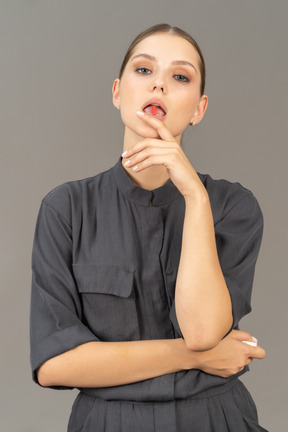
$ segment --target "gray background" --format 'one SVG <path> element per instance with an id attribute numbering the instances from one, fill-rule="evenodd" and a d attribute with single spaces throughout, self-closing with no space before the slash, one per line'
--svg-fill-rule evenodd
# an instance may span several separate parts
<path id="1" fill-rule="evenodd" d="M 257 404 L 261 422 L 269 431 L 287 432 L 287 337 L 286 313 L 287 303 L 287 182 L 286 175 L 287 153 L 287 0 L 247 0 L 131 1 L 61 0 L 0 0 L 0 43 L 1 225 L 1 396 L 1 431 L 38 432 L 64 431 L 76 391 L 57 391 L 42 389 L 33 384 L 30 377 L 28 331 L 30 291 L 30 258 L 35 222 L 41 199 L 52 188 L 65 181 L 91 176 L 115 164 L 121 152 L 123 131 L 119 113 L 111 104 L 111 87 L 128 44 L 140 30 L 159 22 L 167 22 L 182 27 L 196 37 L 203 49 L 207 64 L 207 93 L 209 97 L 209 107 L 203 122 L 185 133 L 184 148 L 196 170 L 214 177 L 238 181 L 254 193 L 262 208 L 265 220 L 265 233 L 256 270 L 251 314 L 242 321 L 242 328 L 250 331 L 268 351 L 265 361 L 255 361 L 244 379 Z"/>

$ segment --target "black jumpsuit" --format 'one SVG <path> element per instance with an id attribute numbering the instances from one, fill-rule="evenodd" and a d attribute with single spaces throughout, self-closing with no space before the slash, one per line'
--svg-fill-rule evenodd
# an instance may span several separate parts
<path id="1" fill-rule="evenodd" d="M 43 362 L 76 346 L 91 341 L 125 341 L 178 338 L 182 336 L 177 320 L 174 301 L 175 285 L 180 256 L 185 206 L 184 198 L 171 181 L 151 192 L 135 186 L 123 169 L 120 158 L 114 167 L 94 177 L 61 185 L 49 193 L 42 201 L 35 233 L 32 262 L 33 273 L 31 303 L 31 360 L 33 379 L 37 382 L 35 371 Z M 164 375 L 132 384 L 103 388 L 81 388 L 73 406 L 68 428 L 68 432 L 190 432 L 228 432 L 265 431 L 258 425 L 256 408 L 250 394 L 238 378 L 241 373 L 225 379 L 194 369 Z M 252 193 L 237 183 L 213 179 L 208 175 L 198 174 L 209 195 L 213 215 L 219 260 L 231 297 L 233 309 L 233 328 L 237 328 L 239 320 L 251 310 L 250 301 L 255 265 L 262 239 L 263 217 L 257 201 Z"/>

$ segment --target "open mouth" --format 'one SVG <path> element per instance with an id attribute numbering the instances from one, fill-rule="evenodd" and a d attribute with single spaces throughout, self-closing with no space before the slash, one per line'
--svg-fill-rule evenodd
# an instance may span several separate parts
<path id="1" fill-rule="evenodd" d="M 160 101 L 150 100 L 151 101 L 147 101 L 143 108 L 143 112 L 147 114 L 152 115 L 158 118 L 163 120 L 166 115 L 166 108 Z"/>
<path id="2" fill-rule="evenodd" d="M 156 116 L 162 116 L 162 117 L 166 115 L 166 112 L 159 106 L 161 105 L 155 104 L 148 104 L 143 110 L 145 113 Z"/>

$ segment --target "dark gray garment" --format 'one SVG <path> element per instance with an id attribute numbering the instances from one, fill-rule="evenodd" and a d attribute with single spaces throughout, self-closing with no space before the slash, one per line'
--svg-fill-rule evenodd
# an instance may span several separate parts
<path id="1" fill-rule="evenodd" d="M 178 338 L 181 334 L 175 311 L 174 299 L 175 285 L 180 256 L 185 206 L 184 198 L 171 180 L 160 188 L 150 191 L 134 186 L 122 166 L 121 157 L 113 168 L 94 177 L 64 184 L 50 192 L 42 201 L 35 233 L 32 262 L 33 273 L 31 303 L 31 360 L 33 379 L 37 382 L 35 371 L 43 362 L 76 346 L 91 341 L 124 341 Z M 107 431 L 126 430 L 163 430 L 155 427 L 156 418 L 164 425 L 166 419 L 169 425 L 165 426 L 165 432 L 189 431 L 182 425 L 175 427 L 181 404 L 204 398 L 213 393 L 212 399 L 219 395 L 239 387 L 238 374 L 227 379 L 209 375 L 195 369 L 165 375 L 132 384 L 103 388 L 84 388 L 75 402 L 70 420 L 69 431 L 91 432 L 100 429 L 100 418 L 91 413 L 101 410 L 98 404 L 110 401 L 115 405 L 115 415 L 127 416 L 124 407 L 137 405 L 139 425 L 118 430 L 116 425 L 106 425 Z M 218 254 L 223 273 L 231 296 L 235 329 L 241 318 L 251 310 L 250 301 L 255 265 L 261 243 L 263 227 L 263 216 L 254 195 L 238 183 L 212 179 L 209 175 L 198 174 L 208 192 L 213 215 Z M 251 408 L 250 419 L 257 425 L 256 410 Z M 90 406 L 91 414 L 86 427 L 82 425 Z M 233 426 L 230 430 L 236 432 L 244 430 Z M 203 431 L 216 430 L 207 428 L 203 426 Z M 256 426 L 252 430 L 264 430 Z M 174 411 L 174 420 L 170 417 Z M 156 416 L 157 408 L 160 414 Z"/>

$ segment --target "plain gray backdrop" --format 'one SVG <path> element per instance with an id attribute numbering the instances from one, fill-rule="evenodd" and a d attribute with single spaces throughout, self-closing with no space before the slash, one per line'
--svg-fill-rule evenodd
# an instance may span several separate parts
<path id="1" fill-rule="evenodd" d="M 30 261 L 35 222 L 42 197 L 58 184 L 94 175 L 114 165 L 121 153 L 123 130 L 118 111 L 111 104 L 111 89 L 113 81 L 117 76 L 122 58 L 130 42 L 144 28 L 160 22 L 166 22 L 183 28 L 197 39 L 204 53 L 207 65 L 207 92 L 209 99 L 208 110 L 201 124 L 184 132 L 184 149 L 196 170 L 214 177 L 237 181 L 252 191 L 257 198 L 264 214 L 265 228 L 262 246 L 256 269 L 252 302 L 253 312 L 241 322 L 241 329 L 250 331 L 268 351 L 264 361 L 255 360 L 243 380 L 256 401 L 261 424 L 270 431 L 287 432 L 287 248 L 288 244 L 287 225 L 287 78 L 288 2 L 284 0 L 180 0 L 168 1 L 26 0 L 0 0 L 0 123 L 1 145 L 1 394 L 1 431 L 16 432 L 38 432 L 65 431 L 76 391 L 59 391 L 43 389 L 32 383 L 29 362 L 29 341 Z"/>

